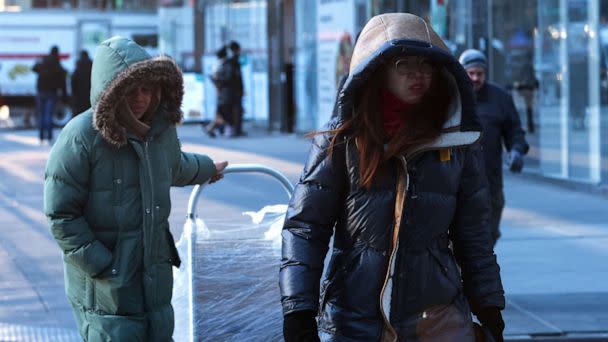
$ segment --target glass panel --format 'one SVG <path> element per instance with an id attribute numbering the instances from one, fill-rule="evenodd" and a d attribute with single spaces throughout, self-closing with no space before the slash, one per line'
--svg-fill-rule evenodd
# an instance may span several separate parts
<path id="1" fill-rule="evenodd" d="M 233 40 L 237 41 L 241 46 L 241 68 L 245 93 L 243 100 L 244 118 L 262 121 L 268 119 L 268 86 L 267 17 L 266 8 L 267 4 L 265 0 L 251 0 L 235 2 L 225 0 L 208 3 L 205 7 L 205 53 L 203 59 L 205 74 L 209 76 L 216 62 L 215 52 L 223 46 Z M 205 80 L 205 111 L 210 114 L 215 112 L 215 89 L 208 76 Z"/>
<path id="2" fill-rule="evenodd" d="M 451 0 L 445 4 L 446 6 L 446 20 L 444 36 L 442 37 L 445 43 L 455 56 L 459 56 L 463 51 L 470 47 L 473 47 L 472 30 L 471 31 L 472 26 L 473 16 L 471 15 L 472 7 L 471 0 Z"/>
<path id="3" fill-rule="evenodd" d="M 562 132 L 562 127 L 565 121 L 561 110 L 563 105 L 567 103 L 567 97 L 563 96 L 564 88 L 567 89 L 567 68 L 562 61 L 567 58 L 564 41 L 567 34 L 562 24 L 562 18 L 559 0 L 547 0 L 538 3 L 538 25 L 535 48 L 536 52 L 536 59 L 535 68 L 540 81 L 538 113 L 542 113 L 539 117 L 540 147 L 540 166 L 543 174 L 566 177 L 566 171 L 563 166 L 564 152 L 567 148 L 567 137 Z"/>
<path id="4" fill-rule="evenodd" d="M 590 180 L 590 127 L 593 123 L 591 119 L 591 109 L 589 100 L 590 66 L 589 48 L 590 44 L 589 36 L 590 28 L 589 21 L 588 0 L 569 0 L 567 8 L 568 12 L 567 35 L 569 79 L 569 138 L 568 169 L 569 177 L 573 179 Z"/>
<path id="5" fill-rule="evenodd" d="M 316 1 L 296 1 L 296 13 L 301 14 L 306 12 L 306 17 L 302 15 L 296 15 L 296 39 L 295 62 L 295 84 L 297 131 L 309 131 L 316 128 L 315 118 L 317 111 L 316 106 L 318 98 L 317 99 L 316 46 L 316 20 L 311 20 L 308 18 L 316 18 Z"/>
<path id="6" fill-rule="evenodd" d="M 490 80 L 510 90 L 515 104 L 519 114 L 522 127 L 526 132 L 526 139 L 531 147 L 526 159 L 526 169 L 539 170 L 539 146 L 537 97 L 538 93 L 538 80 L 534 66 L 535 40 L 535 32 L 537 32 L 537 0 L 513 0 L 509 2 L 490 0 L 489 5 L 491 9 L 491 20 L 488 21 L 489 29 L 492 34 L 487 48 L 489 63 Z"/>
<path id="7" fill-rule="evenodd" d="M 598 66 L 600 74 L 599 85 L 601 109 L 600 112 L 600 146 L 601 160 L 600 164 L 601 172 L 601 179 L 604 184 L 608 184 L 608 1 L 600 1 L 599 16 L 599 42 L 600 50 Z"/>

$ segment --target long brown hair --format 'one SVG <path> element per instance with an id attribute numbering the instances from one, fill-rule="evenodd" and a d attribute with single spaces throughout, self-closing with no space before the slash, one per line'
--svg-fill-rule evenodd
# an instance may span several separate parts
<path id="1" fill-rule="evenodd" d="M 329 151 L 330 155 L 334 148 L 339 142 L 338 137 L 344 136 L 354 138 L 359 152 L 360 185 L 369 189 L 373 183 L 375 176 L 380 172 L 388 160 L 403 153 L 412 148 L 433 141 L 441 134 L 443 126 L 449 116 L 448 109 L 450 101 L 449 84 L 445 75 L 440 71 L 443 69 L 434 64 L 435 71 L 430 87 L 422 101 L 414 107 L 415 114 L 408 116 L 408 120 L 403 126 L 398 133 L 391 138 L 387 138 L 383 126 L 382 104 L 380 102 L 384 79 L 385 70 L 381 69 L 373 74 L 359 94 L 355 94 L 359 99 L 355 104 L 353 116 L 346 120 L 338 129 L 317 133 L 328 133 L 332 135 Z"/>

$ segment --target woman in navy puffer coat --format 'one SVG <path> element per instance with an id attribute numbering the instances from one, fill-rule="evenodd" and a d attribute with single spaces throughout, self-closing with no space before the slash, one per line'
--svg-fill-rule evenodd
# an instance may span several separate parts
<path id="1" fill-rule="evenodd" d="M 488 225 L 489 197 L 479 142 L 481 131 L 475 114 L 472 89 L 465 72 L 434 31 L 420 18 L 410 14 L 383 14 L 372 18 L 363 30 L 354 50 L 349 76 L 339 96 L 339 116 L 330 122 L 326 129 L 316 135 L 306 164 L 289 206 L 283 231 L 283 252 L 280 279 L 286 341 L 365 341 L 471 341 L 475 339 L 471 310 L 479 319 L 488 338 L 502 341 L 503 322 L 500 311 L 504 308 L 504 294 Z M 324 267 L 324 260 L 332 234 L 333 246 L 328 266 Z"/>

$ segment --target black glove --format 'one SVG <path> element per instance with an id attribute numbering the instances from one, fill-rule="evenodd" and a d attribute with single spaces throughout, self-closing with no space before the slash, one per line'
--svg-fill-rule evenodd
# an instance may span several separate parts
<path id="1" fill-rule="evenodd" d="M 485 308 L 476 314 L 476 315 L 481 324 L 485 331 L 489 331 L 496 342 L 503 342 L 503 332 L 505 325 L 501 313 L 500 309 L 496 308 Z"/>
<path id="2" fill-rule="evenodd" d="M 509 167 L 510 171 L 516 173 L 520 173 L 523 167 L 523 157 L 521 153 L 519 151 L 515 150 L 511 150 L 509 156 Z"/>
<path id="3" fill-rule="evenodd" d="M 299 311 L 286 315 L 284 318 L 283 331 L 285 342 L 316 342 L 320 341 L 318 336 L 317 325 L 315 318 L 316 315 L 314 311 Z"/>

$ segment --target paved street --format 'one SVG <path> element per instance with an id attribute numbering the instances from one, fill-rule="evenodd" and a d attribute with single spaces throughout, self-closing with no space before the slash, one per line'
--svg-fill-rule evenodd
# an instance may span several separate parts
<path id="1" fill-rule="evenodd" d="M 592 335 L 608 342 L 608 198 L 577 192 L 526 177 L 508 175 L 505 182 L 507 205 L 503 217 L 503 236 L 496 248 L 509 305 L 505 313 L 507 337 L 512 341 L 530 339 L 530 335 L 547 340 L 558 340 L 562 337 L 582 341 Z M 10 336 L 23 336 L 43 331 L 56 337 L 57 342 L 77 339 L 73 319 L 63 292 L 63 278 L 60 252 L 49 232 L 42 211 L 43 172 L 50 147 L 38 145 L 36 131 L 2 131 L 0 137 L 0 341 L 10 340 Z M 258 252 L 275 258 L 276 248 L 261 243 L 260 230 L 248 229 L 249 219 L 241 213 L 248 211 L 257 211 L 267 205 L 286 204 L 285 195 L 279 185 L 265 176 L 245 175 L 228 175 L 224 180 L 205 189 L 200 205 L 200 216 L 219 239 L 209 257 L 215 263 L 225 263 L 231 267 L 217 269 L 243 271 L 235 281 L 242 281 L 250 276 L 269 287 L 277 283 L 275 271 L 265 266 L 256 271 L 252 262 L 246 271 L 233 264 L 245 255 L 244 251 Z M 297 180 L 308 149 L 306 139 L 293 135 L 268 134 L 253 131 L 247 138 L 229 140 L 221 139 L 212 140 L 204 136 L 199 126 L 183 126 L 179 130 L 184 150 L 208 154 L 216 160 L 228 160 L 232 163 L 258 163 L 270 166 L 282 172 L 293 182 Z M 173 211 L 171 217 L 172 230 L 176 238 L 180 236 L 185 219 L 190 188 L 172 190 Z M 234 249 L 238 240 L 239 252 L 232 259 L 216 252 L 224 246 Z M 207 288 L 201 298 L 222 298 L 221 294 L 210 293 L 221 286 L 221 279 L 213 278 L 217 288 Z M 276 297 L 276 308 L 266 306 L 275 316 L 280 305 Z M 256 304 L 254 292 L 248 299 Z"/>

